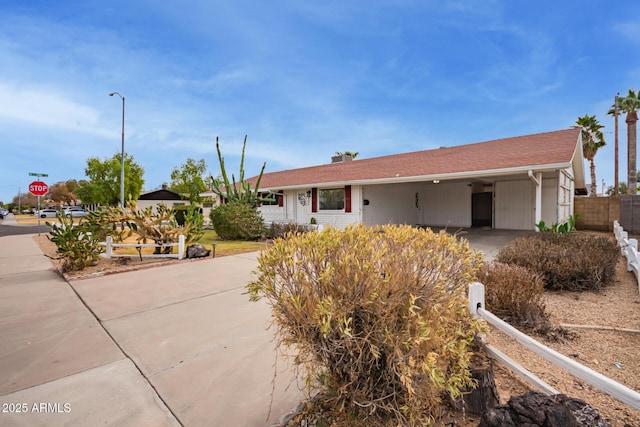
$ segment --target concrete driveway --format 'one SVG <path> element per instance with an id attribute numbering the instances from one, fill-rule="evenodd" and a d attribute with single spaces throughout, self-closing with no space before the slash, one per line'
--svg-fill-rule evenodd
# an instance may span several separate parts
<path id="1" fill-rule="evenodd" d="M 480 228 L 467 228 L 469 229 L 449 230 L 449 232 L 455 232 L 458 237 L 466 239 L 472 249 L 482 252 L 485 260 L 492 261 L 501 249 L 514 239 L 531 233 L 531 231 L 507 230 L 500 230 Z"/>
<path id="2" fill-rule="evenodd" d="M 251 303 L 244 289 L 256 264 L 256 253 L 183 263 L 66 283 L 55 271 L 28 234 L 0 238 L 0 402 L 8 407 L 0 413 L 0 426 L 62 426 L 91 425 L 124 426 L 201 426 L 205 425 L 260 426 L 273 424 L 303 398 L 284 359 L 276 357 L 268 307 L 263 303 Z"/>

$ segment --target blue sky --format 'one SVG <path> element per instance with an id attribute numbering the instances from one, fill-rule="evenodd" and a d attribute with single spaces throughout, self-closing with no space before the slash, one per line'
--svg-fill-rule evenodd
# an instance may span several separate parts
<path id="1" fill-rule="evenodd" d="M 0 200 L 8 202 L 32 181 L 29 172 L 48 173 L 47 183 L 83 178 L 88 157 L 109 158 L 120 151 L 122 101 L 107 94 L 117 91 L 126 97 L 125 148 L 144 169 L 146 191 L 170 181 L 170 171 L 190 158 L 206 160 L 210 173 L 219 174 L 214 139 L 219 136 L 228 171 L 237 173 L 243 137 L 247 134 L 246 175 L 255 175 L 266 160 L 268 172 L 327 163 L 335 151 L 358 151 L 362 158 L 569 128 L 579 115 L 595 114 L 605 126 L 607 145 L 596 155 L 597 184 L 613 185 L 613 119 L 606 115 L 616 93 L 640 88 L 640 2 L 581 1 L 437 0 L 324 1 L 290 0 L 183 0 L 178 2 L 142 0 L 82 1 L 35 1 L 2 0 L 0 10 L 0 132 L 2 179 L 0 183 Z M 620 180 L 626 180 L 626 129 L 620 121 Z"/>

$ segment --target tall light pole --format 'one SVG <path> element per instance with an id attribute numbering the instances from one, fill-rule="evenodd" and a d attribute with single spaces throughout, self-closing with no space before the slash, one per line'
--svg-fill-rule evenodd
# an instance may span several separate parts
<path id="1" fill-rule="evenodd" d="M 123 209 L 125 207 L 124 202 L 124 188 L 125 176 L 124 167 L 125 162 L 124 139 L 125 113 L 125 97 L 117 92 L 113 92 L 108 95 L 111 96 L 118 95 L 122 101 L 122 127 L 121 150 L 121 160 L 120 197 L 120 205 Z"/>

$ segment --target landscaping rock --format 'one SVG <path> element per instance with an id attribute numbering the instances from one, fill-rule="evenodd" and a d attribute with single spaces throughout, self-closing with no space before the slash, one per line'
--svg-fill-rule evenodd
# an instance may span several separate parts
<path id="1" fill-rule="evenodd" d="M 210 256 L 211 252 L 211 250 L 207 250 L 203 245 L 198 244 L 194 244 L 187 247 L 186 256 L 188 258 L 197 258 L 206 257 Z"/>
<path id="2" fill-rule="evenodd" d="M 499 405 L 484 413 L 478 427 L 516 427 L 520 426 L 535 427 L 609 427 L 608 423 L 602 419 L 598 411 L 587 403 L 579 399 L 568 397 L 562 394 L 547 396 L 537 392 L 531 391 L 525 394 L 511 397 L 506 405 Z"/>

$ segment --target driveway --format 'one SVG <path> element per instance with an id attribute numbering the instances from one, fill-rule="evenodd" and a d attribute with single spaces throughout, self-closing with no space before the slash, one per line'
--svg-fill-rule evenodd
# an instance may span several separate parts
<path id="1" fill-rule="evenodd" d="M 476 228 L 448 228 L 446 231 L 468 241 L 471 249 L 482 252 L 485 260 L 492 261 L 501 249 L 517 238 L 531 233 L 533 231 L 515 230 L 499 230 L 480 227 Z M 442 230 L 442 228 L 434 227 L 431 229 L 435 232 Z"/>
<path id="2" fill-rule="evenodd" d="M 251 303 L 244 289 L 256 264 L 256 253 L 187 262 L 67 283 L 55 272 L 29 235 L 0 237 L 0 383 L 0 402 L 13 405 L 0 415 L 0 426 L 56 426 L 79 425 L 133 426 L 195 426 L 210 425 L 257 426 L 274 424 L 303 398 L 283 357 L 276 358 L 273 330 L 269 329 L 270 311 L 265 303 Z"/>

